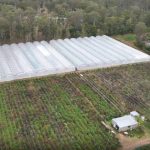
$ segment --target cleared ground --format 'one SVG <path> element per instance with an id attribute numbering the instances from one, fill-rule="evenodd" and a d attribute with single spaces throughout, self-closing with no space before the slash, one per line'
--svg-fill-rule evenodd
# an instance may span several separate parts
<path id="1" fill-rule="evenodd" d="M 150 138 L 148 137 L 144 137 L 139 139 L 137 138 L 130 138 L 125 136 L 121 134 L 120 134 L 117 136 L 120 140 L 120 142 L 122 146 L 120 149 L 121 150 L 143 150 L 139 148 L 144 147 L 146 148 L 147 146 L 147 149 L 142 149 L 145 150 L 149 150 L 149 147 L 148 149 L 147 144 L 150 144 Z"/>
<path id="2" fill-rule="evenodd" d="M 75 149 L 101 149 L 99 150 L 108 149 L 117 149 L 119 145 L 118 139 L 101 124 L 101 121 L 109 121 L 114 117 L 120 116 L 122 114 L 128 113 L 132 110 L 137 110 L 147 118 L 145 125 L 147 131 L 150 130 L 149 124 L 150 114 L 150 63 L 145 64 L 139 64 L 130 66 L 126 66 L 79 73 L 55 77 L 49 77 L 12 82 L 0 84 L 0 149 L 4 150 L 9 149 L 22 149 L 20 150 L 29 149 Z"/>

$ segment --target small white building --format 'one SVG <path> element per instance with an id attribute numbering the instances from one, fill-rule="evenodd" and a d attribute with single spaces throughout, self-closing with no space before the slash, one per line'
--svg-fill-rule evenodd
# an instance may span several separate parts
<path id="1" fill-rule="evenodd" d="M 123 132 L 129 130 L 131 130 L 137 127 L 138 125 L 138 123 L 134 117 L 130 115 L 125 115 L 125 116 L 117 118 L 112 119 L 112 123 L 114 128 L 116 128 L 119 132 Z"/>
<path id="2" fill-rule="evenodd" d="M 141 115 L 137 112 L 135 111 L 132 111 L 131 113 L 130 111 L 130 115 L 134 117 L 139 117 Z"/>

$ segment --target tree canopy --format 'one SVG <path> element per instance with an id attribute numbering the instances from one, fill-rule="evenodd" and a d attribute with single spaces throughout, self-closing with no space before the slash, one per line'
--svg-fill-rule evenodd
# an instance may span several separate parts
<path id="1" fill-rule="evenodd" d="M 49 40 L 55 38 L 63 38 L 84 36 L 88 36 L 100 34 L 114 35 L 119 34 L 132 33 L 137 29 L 145 27 L 150 29 L 150 0 L 87 0 L 27 0 L 0 0 L 0 42 L 12 42 L 40 40 Z"/>

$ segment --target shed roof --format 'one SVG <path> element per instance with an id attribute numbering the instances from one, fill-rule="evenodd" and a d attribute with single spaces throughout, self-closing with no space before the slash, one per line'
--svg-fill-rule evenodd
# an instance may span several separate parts
<path id="1" fill-rule="evenodd" d="M 131 115 L 134 117 L 141 115 L 137 112 L 135 111 L 131 111 L 133 112 L 130 112 L 130 116 Z"/>
<path id="2" fill-rule="evenodd" d="M 138 124 L 138 123 L 135 119 L 135 118 L 130 115 L 125 115 L 125 116 L 113 119 L 113 121 L 117 124 L 119 128 L 131 126 Z"/>

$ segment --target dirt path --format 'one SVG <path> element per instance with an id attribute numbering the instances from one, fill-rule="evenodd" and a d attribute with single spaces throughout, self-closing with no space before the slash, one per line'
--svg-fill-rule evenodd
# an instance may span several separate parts
<path id="1" fill-rule="evenodd" d="M 148 137 L 144 137 L 140 139 L 127 137 L 121 134 L 118 134 L 117 137 L 118 137 L 120 142 L 122 146 L 119 150 L 133 150 L 137 147 L 139 147 L 143 145 L 150 144 L 150 138 Z"/>

